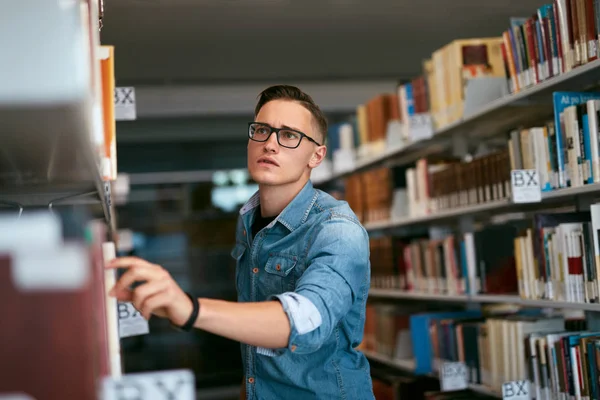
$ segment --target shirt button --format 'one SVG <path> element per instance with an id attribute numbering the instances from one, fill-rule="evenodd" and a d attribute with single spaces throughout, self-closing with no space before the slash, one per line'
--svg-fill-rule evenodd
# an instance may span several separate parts
<path id="1" fill-rule="evenodd" d="M 296 348 L 297 348 L 296 345 L 292 345 L 291 347 L 291 351 L 294 352 L 295 352 Z"/>
<path id="2" fill-rule="evenodd" d="M 256 268 L 253 268 L 253 273 L 256 273 L 254 274 L 258 273 L 259 269 L 258 271 L 258 268 L 254 267 Z"/>
<path id="3" fill-rule="evenodd" d="M 276 270 L 279 271 L 281 270 L 281 268 L 280 264 L 277 264 L 276 266 Z"/>
<path id="4" fill-rule="evenodd" d="M 244 228 L 243 233 L 243 235 L 246 236 L 246 231 Z"/>
<path id="5" fill-rule="evenodd" d="M 255 378 L 251 377 L 249 378 L 248 379 L 248 383 L 252 384 L 254 383 L 254 379 Z"/>

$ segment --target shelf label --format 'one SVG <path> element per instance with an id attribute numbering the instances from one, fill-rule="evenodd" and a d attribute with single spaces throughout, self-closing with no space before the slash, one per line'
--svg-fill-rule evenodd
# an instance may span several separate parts
<path id="1" fill-rule="evenodd" d="M 468 388 L 468 371 L 466 365 L 462 362 L 450 362 L 446 361 L 442 363 L 440 370 L 440 375 L 441 391 L 453 391 L 462 390 Z"/>
<path id="2" fill-rule="evenodd" d="M 115 118 L 117 121 L 126 120 L 136 120 L 136 106 L 135 87 L 116 87 L 114 93 L 114 98 Z"/>
<path id="3" fill-rule="evenodd" d="M 512 199 L 514 203 L 533 203 L 541 201 L 541 189 L 538 171 L 534 169 L 530 169 L 526 170 L 511 170 L 511 177 Z"/>
<path id="4" fill-rule="evenodd" d="M 22 393 L 5 393 L 7 394 L 0 393 L 0 400 L 34 400 L 34 398 L 26 394 Z"/>
<path id="5" fill-rule="evenodd" d="M 428 113 L 420 113 L 409 116 L 409 121 L 408 125 L 410 133 L 410 140 L 415 141 L 425 140 L 431 138 L 434 133 L 433 121 L 431 115 Z"/>
<path id="6" fill-rule="evenodd" d="M 119 302 L 118 305 L 119 329 L 119 335 L 121 338 L 146 334 L 149 334 L 149 325 L 147 320 L 145 320 L 141 313 L 129 302 Z"/>
<path id="7" fill-rule="evenodd" d="M 511 381 L 507 382 L 502 385 L 502 396 L 503 400 L 530 400 L 530 388 L 529 381 L 525 380 L 519 381 Z"/>
<path id="8" fill-rule="evenodd" d="M 125 374 L 118 378 L 107 377 L 102 380 L 102 395 L 99 400 L 195 400 L 196 396 L 196 392 L 194 376 L 192 372 L 188 370 L 171 370 L 154 372 Z"/>

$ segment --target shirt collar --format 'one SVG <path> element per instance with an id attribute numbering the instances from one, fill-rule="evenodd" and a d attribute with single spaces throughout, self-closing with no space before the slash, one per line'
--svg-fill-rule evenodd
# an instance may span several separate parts
<path id="1" fill-rule="evenodd" d="M 267 227 L 271 227 L 277 222 L 279 222 L 291 231 L 293 231 L 305 222 L 318 196 L 318 192 L 313 187 L 312 181 L 308 180 L 304 187 L 284 209 Z M 251 211 L 255 210 L 259 206 L 260 202 L 259 191 L 257 191 L 245 204 L 240 210 L 240 214 L 244 215 Z"/>

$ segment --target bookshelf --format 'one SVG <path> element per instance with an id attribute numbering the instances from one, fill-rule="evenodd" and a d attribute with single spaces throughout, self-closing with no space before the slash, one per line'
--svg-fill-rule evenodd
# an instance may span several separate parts
<path id="1" fill-rule="evenodd" d="M 409 164 L 425 156 L 446 152 L 452 149 L 452 138 L 459 138 L 463 140 L 480 140 L 504 133 L 515 126 L 529 123 L 551 115 L 551 92 L 567 90 L 574 88 L 585 91 L 597 86 L 600 82 L 598 71 L 600 60 L 595 60 L 563 74 L 552 77 L 545 81 L 516 93 L 507 95 L 485 104 L 460 120 L 434 131 L 431 138 L 389 148 L 375 156 L 358 160 L 355 168 L 341 173 L 335 173 L 313 183 L 323 187 L 337 180 L 368 169 L 383 165 L 387 162 L 391 162 L 395 165 Z"/>
<path id="2" fill-rule="evenodd" d="M 502 385 L 528 380 L 537 399 L 555 396 L 597 397 L 600 389 L 595 380 L 600 363 L 600 332 L 600 250 L 597 237 L 600 230 L 600 186 L 597 136 L 600 129 L 600 62 L 597 51 L 600 44 L 600 10 L 594 2 L 582 0 L 558 0 L 534 9 L 529 17 L 509 19 L 506 30 L 495 38 L 457 39 L 434 51 L 424 62 L 421 74 L 365 101 L 348 120 L 330 130 L 332 160 L 317 174 L 316 185 L 324 189 L 345 187 L 345 197 L 370 236 L 372 277 L 362 350 L 371 361 L 385 364 L 399 371 L 436 377 L 439 360 L 463 363 L 469 370 L 469 391 L 500 398 Z M 518 187 L 510 178 L 514 170 L 533 170 L 540 178 L 539 199 L 519 203 L 513 199 Z"/>
<path id="3" fill-rule="evenodd" d="M 100 43 L 101 21 L 104 15 L 102 0 L 55 1 L 30 0 L 14 3 L 4 10 L 5 21 L 0 26 L 0 46 L 5 60 L 0 81 L 0 234 L 1 314 L 7 318 L 1 337 L 0 397 L 21 394 L 39 398 L 58 398 L 97 399 L 108 379 L 119 379 L 122 373 L 117 302 L 106 293 L 114 283 L 115 273 L 104 269 L 104 264 L 116 256 L 117 224 L 112 197 L 112 185 L 116 178 L 116 149 L 114 103 L 114 48 Z"/>
<path id="4" fill-rule="evenodd" d="M 111 198 L 111 180 L 106 178 L 104 146 L 111 126 L 104 127 L 101 83 L 99 34 L 90 35 L 94 18 L 100 16 L 98 2 L 89 0 L 89 7 L 77 13 L 68 8 L 63 9 L 51 4 L 41 4 L 38 8 L 12 7 L 8 10 L 11 21 L 2 25 L 0 42 L 7 58 L 16 61 L 4 64 L 7 70 L 0 78 L 0 165 L 0 206 L 30 208 L 38 208 L 67 205 L 100 204 L 105 218 L 113 233 L 116 225 Z M 22 34 L 21 41 L 14 41 L 15 34 Z M 29 48 L 24 54 L 22 48 Z M 44 64 L 44 68 L 34 67 Z"/>

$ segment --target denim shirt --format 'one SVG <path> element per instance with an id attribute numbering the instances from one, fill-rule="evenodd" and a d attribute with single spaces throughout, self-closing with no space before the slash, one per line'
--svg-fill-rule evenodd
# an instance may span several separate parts
<path id="1" fill-rule="evenodd" d="M 366 303 L 370 284 L 369 236 L 345 201 L 339 201 L 317 189 L 308 181 L 302 190 L 275 219 L 252 239 L 251 234 L 255 213 L 260 212 L 258 192 L 240 210 L 236 234 L 236 245 L 231 254 L 237 260 L 236 281 L 239 302 L 280 301 L 289 320 L 291 329 L 288 346 L 278 349 L 267 349 L 241 344 L 247 400 L 294 399 L 340 399 L 359 400 L 374 399 L 369 363 L 364 355 L 355 349 L 362 341 L 364 328 Z"/>

